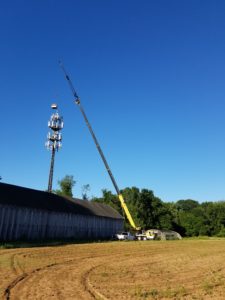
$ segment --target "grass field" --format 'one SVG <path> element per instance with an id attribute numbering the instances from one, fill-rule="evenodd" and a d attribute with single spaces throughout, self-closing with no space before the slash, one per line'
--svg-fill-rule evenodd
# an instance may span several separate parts
<path id="1" fill-rule="evenodd" d="M 140 242 L 116 242 L 96 243 L 33 248 L 0 249 L 0 295 L 1 299 L 98 299 L 225 299 L 225 240 L 215 240 L 152 241 Z"/>

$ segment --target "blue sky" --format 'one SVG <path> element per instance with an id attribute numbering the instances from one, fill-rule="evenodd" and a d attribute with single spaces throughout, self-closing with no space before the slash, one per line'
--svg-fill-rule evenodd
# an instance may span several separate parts
<path id="1" fill-rule="evenodd" d="M 0 174 L 4 182 L 42 190 L 47 189 L 50 160 L 50 154 L 44 146 L 48 130 L 47 122 L 51 114 L 51 103 L 56 102 L 64 118 L 65 126 L 63 130 L 63 148 L 56 155 L 53 187 L 57 189 L 57 181 L 66 175 L 73 175 L 77 183 L 74 189 L 74 196 L 80 197 L 82 185 L 90 183 L 91 189 L 89 196 L 100 196 L 104 187 L 114 192 L 113 187 L 80 113 L 73 101 L 72 95 L 58 64 L 58 59 L 62 60 L 77 90 L 85 110 L 120 188 L 135 186 L 150 189 L 164 201 L 173 201 L 190 198 L 201 201 L 225 200 L 225 2 L 221 0 L 214 1 L 146 0 L 98 0 L 38 1 L 16 0 L 0 2 L 0 55 L 1 59 L 0 78 L 0 105 L 1 123 Z"/>

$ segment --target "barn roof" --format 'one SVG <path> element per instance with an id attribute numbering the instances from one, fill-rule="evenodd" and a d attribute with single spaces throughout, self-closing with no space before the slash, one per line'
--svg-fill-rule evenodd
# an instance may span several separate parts
<path id="1" fill-rule="evenodd" d="M 0 183 L 0 205 L 7 205 L 39 209 L 57 212 L 61 212 L 86 215 L 98 216 L 117 219 L 123 219 L 123 217 L 115 210 L 111 207 L 105 204 L 84 200 L 74 199 L 56 195 L 55 194 L 46 192 L 23 187 L 2 183 Z"/>

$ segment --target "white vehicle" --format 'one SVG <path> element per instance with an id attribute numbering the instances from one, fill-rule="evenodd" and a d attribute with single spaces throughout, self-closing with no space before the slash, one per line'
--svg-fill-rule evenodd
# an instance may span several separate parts
<path id="1" fill-rule="evenodd" d="M 181 235 L 178 233 L 174 231 L 170 230 L 163 230 L 155 229 L 152 229 L 148 230 L 142 230 L 142 232 L 136 234 L 136 239 L 139 240 L 177 240 L 182 239 Z"/>
<path id="2" fill-rule="evenodd" d="M 141 240 L 153 240 L 157 238 L 157 233 L 153 231 L 155 230 L 143 230 L 142 233 L 140 233 L 136 234 L 136 239 Z"/>
<path id="3" fill-rule="evenodd" d="M 115 238 L 118 240 L 133 240 L 135 239 L 135 235 L 134 237 L 130 232 L 122 232 L 117 234 L 116 233 Z"/>

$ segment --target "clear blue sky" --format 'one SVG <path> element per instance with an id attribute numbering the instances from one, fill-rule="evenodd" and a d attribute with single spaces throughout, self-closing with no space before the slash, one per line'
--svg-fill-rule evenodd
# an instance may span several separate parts
<path id="1" fill-rule="evenodd" d="M 156 1 L 144 0 L 72 0 L 64 1 L 48 0 L 34 1 L 13 1 L 1 1 L 0 8 L 0 103 L 1 125 L 0 172 L 4 182 L 42 190 L 47 188 L 50 159 L 50 154 L 44 146 L 48 130 L 47 123 L 51 113 L 50 103 L 56 102 L 64 118 L 63 149 L 56 155 L 53 187 L 57 189 L 57 181 L 67 174 L 73 175 L 77 182 L 73 192 L 76 197 L 81 196 L 81 186 L 88 183 L 92 187 L 89 195 L 100 196 L 103 187 L 115 192 L 80 113 L 73 101 L 73 97 L 58 65 L 58 60 L 62 59 L 73 81 L 94 130 L 120 188 L 135 186 L 150 189 L 164 201 L 173 201 L 190 198 L 200 201 L 211 201 L 225 199 L 225 1 L 191 0 L 187 1 L 173 0 L 160 0 Z"/>

